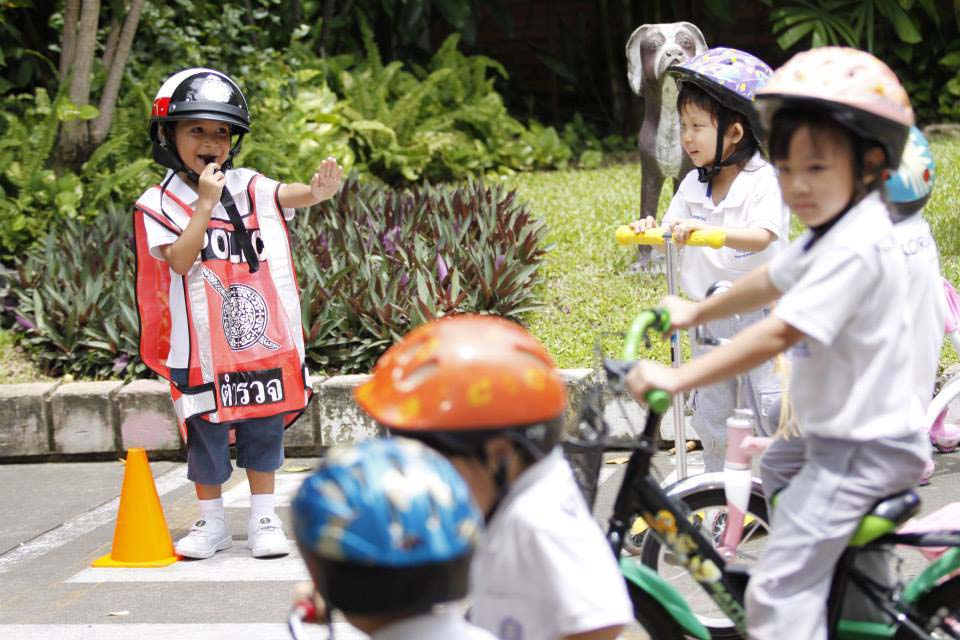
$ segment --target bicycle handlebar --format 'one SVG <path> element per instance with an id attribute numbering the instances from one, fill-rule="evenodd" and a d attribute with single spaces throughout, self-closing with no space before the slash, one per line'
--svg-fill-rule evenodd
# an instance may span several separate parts
<path id="1" fill-rule="evenodd" d="M 629 225 L 621 225 L 615 232 L 616 242 L 622 246 L 639 245 L 663 245 L 667 230 L 660 228 L 649 229 L 637 235 Z M 706 246 L 717 249 L 725 245 L 726 233 L 721 229 L 710 229 L 708 230 L 695 230 L 689 235 L 685 244 L 691 246 Z"/>
<path id="2" fill-rule="evenodd" d="M 659 308 L 645 310 L 636 316 L 627 332 L 622 353 L 622 360 L 632 362 L 636 360 L 640 341 L 642 340 L 649 349 L 650 339 L 648 334 L 652 330 L 662 334 L 669 333 L 671 326 L 670 316 L 666 309 Z M 645 400 L 651 410 L 659 415 L 664 415 L 669 408 L 673 398 L 668 392 L 661 390 L 650 390 L 645 395 Z"/>

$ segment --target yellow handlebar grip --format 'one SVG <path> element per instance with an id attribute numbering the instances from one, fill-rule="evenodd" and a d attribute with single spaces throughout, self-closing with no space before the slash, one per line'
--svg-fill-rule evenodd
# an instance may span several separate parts
<path id="1" fill-rule="evenodd" d="M 701 230 L 693 231 L 687 239 L 686 244 L 690 246 L 708 246 L 714 249 L 718 249 L 724 246 L 726 238 L 726 233 L 721 229 L 712 229 L 710 230 Z"/>
<path id="2" fill-rule="evenodd" d="M 617 243 L 622 246 L 639 245 L 663 245 L 663 229 L 659 228 L 650 229 L 640 234 L 636 234 L 628 225 L 622 225 L 616 229 L 615 235 Z"/>

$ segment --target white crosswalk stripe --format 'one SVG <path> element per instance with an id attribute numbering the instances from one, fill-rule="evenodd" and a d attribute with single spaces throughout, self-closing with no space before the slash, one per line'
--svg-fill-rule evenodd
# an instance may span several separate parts
<path id="1" fill-rule="evenodd" d="M 302 559 L 295 552 L 283 558 L 257 559 L 253 557 L 243 541 L 235 541 L 233 547 L 205 560 L 184 560 L 164 567 L 151 569 L 147 572 L 136 568 L 88 568 L 69 579 L 67 583 L 150 582 L 205 582 L 304 581 L 310 579 Z"/>
<path id="2" fill-rule="evenodd" d="M 206 560 L 183 560 L 164 567 L 147 569 L 129 568 L 86 568 L 63 581 L 67 585 L 93 585 L 100 589 L 123 582 L 133 590 L 152 583 L 158 590 L 163 582 L 177 588 L 195 589 L 204 584 L 221 583 L 230 592 L 245 588 L 240 584 L 277 583 L 275 593 L 291 593 L 296 583 L 310 580 L 306 567 L 291 540 L 292 554 L 283 558 L 256 559 L 251 556 L 245 540 L 236 538 L 232 547 Z M 291 636 L 284 621 L 285 611 L 274 622 L 225 622 L 233 616 L 225 615 L 221 622 L 202 623 L 148 623 L 115 617 L 108 623 L 86 624 L 0 624 L 0 637 L 4 640 L 34 640 L 38 638 L 54 638 L 61 640 L 171 640 L 289 640 Z M 0 564 L 0 571 L 44 554 L 49 550 L 86 534 L 115 517 L 119 500 L 114 500 L 60 527 L 67 532 L 44 537 Z M 245 519 L 250 502 L 249 485 L 241 480 L 223 494 L 228 520 Z M 276 477 L 277 508 L 289 507 L 292 498 L 308 474 L 279 472 Z M 157 480 L 158 492 L 161 496 L 186 484 L 185 469 L 181 466 Z M 363 640 L 368 637 L 340 619 L 333 627 L 336 640 Z M 328 638 L 328 632 L 325 626 L 305 625 L 306 639 Z M 297 471 L 307 471 L 308 467 L 300 465 Z"/>

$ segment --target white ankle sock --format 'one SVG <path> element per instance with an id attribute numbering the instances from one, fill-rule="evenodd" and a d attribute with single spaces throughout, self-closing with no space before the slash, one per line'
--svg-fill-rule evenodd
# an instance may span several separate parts
<path id="1" fill-rule="evenodd" d="M 225 520 L 225 514 L 222 496 L 218 498 L 207 500 L 198 500 L 201 516 L 203 518 L 217 517 Z"/>
<path id="2" fill-rule="evenodd" d="M 250 505 L 251 510 L 250 519 L 258 519 L 265 516 L 275 517 L 275 494 L 251 494 Z"/>

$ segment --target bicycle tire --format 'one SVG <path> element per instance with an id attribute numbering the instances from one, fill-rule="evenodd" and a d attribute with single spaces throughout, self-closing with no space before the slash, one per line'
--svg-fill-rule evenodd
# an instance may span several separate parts
<path id="1" fill-rule="evenodd" d="M 651 640 L 676 640 L 686 637 L 686 631 L 667 611 L 660 602 L 651 595 L 630 581 L 626 580 L 629 595 L 633 608 L 636 621 L 650 637 Z"/>
<path id="2" fill-rule="evenodd" d="M 665 580 L 680 592 L 700 621 L 716 639 L 740 637 L 730 620 L 721 611 L 683 567 L 672 565 L 665 561 L 662 546 L 657 536 L 644 534 L 640 549 L 641 562 L 657 572 Z M 769 529 L 769 521 L 765 499 L 759 492 L 753 491 L 750 496 L 748 507 L 748 516 L 753 516 L 754 526 L 745 530 L 742 556 L 738 553 L 736 564 L 749 564 L 756 560 Z M 726 500 L 723 488 L 705 490 L 691 494 L 682 500 L 695 518 L 706 509 L 726 509 Z"/>
<path id="3" fill-rule="evenodd" d="M 960 638 L 960 576 L 956 576 L 933 588 L 915 603 L 916 610 L 921 614 L 921 626 L 931 635 L 935 638 Z M 916 636 L 909 629 L 899 628 L 893 640 L 915 640 Z M 929 624 L 934 615 L 943 618 L 939 624 Z"/>

